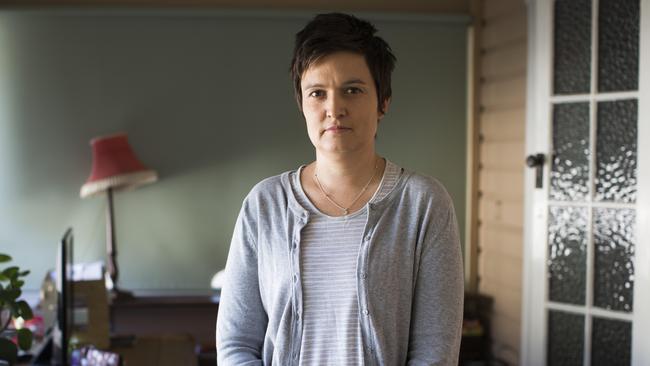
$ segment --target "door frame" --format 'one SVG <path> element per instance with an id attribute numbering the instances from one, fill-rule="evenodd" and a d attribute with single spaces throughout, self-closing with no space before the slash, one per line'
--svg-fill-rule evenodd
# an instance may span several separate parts
<path id="1" fill-rule="evenodd" d="M 552 26 L 553 16 L 553 0 L 528 0 L 528 42 L 525 156 L 542 152 L 546 155 L 547 161 L 543 168 L 545 179 L 543 189 L 534 189 L 535 173 L 531 168 L 524 168 L 524 240 L 521 347 L 520 365 L 546 365 L 546 338 L 547 318 L 545 308 L 548 290 L 546 272 L 547 243 L 548 179 L 550 173 L 551 131 L 551 93 L 553 42 Z M 635 267 L 632 338 L 632 365 L 650 365 L 650 350 L 643 342 L 650 334 L 650 66 L 639 69 L 638 112 L 636 237 L 634 263 Z M 650 0 L 640 0 L 639 65 L 650 65 Z M 596 55 L 596 50 L 592 50 L 592 60 Z M 592 37 L 597 34 L 592 26 Z"/>

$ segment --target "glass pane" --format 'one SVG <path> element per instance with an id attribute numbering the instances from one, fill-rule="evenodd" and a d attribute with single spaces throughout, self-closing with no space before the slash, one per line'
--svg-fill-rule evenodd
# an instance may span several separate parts
<path id="1" fill-rule="evenodd" d="M 554 35 L 554 94 L 588 93 L 590 90 L 591 66 L 590 62 L 591 56 L 591 0 L 555 0 Z"/>
<path id="2" fill-rule="evenodd" d="M 549 207 L 549 254 L 548 259 L 549 300 L 552 301 L 575 304 L 585 304 L 585 284 L 588 212 L 586 208 L 562 207 Z"/>
<path id="3" fill-rule="evenodd" d="M 598 70 L 598 88 L 600 92 L 634 90 L 638 89 L 639 49 L 639 0 L 599 0 Z"/>
<path id="4" fill-rule="evenodd" d="M 631 322 L 600 318 L 594 317 L 592 327 L 592 353 L 591 351 L 592 366 L 629 366 L 631 362 Z"/>
<path id="5" fill-rule="evenodd" d="M 589 165 L 589 103 L 564 103 L 553 105 L 553 157 L 551 169 L 550 199 L 565 201 L 584 201 L 588 195 Z"/>
<path id="6" fill-rule="evenodd" d="M 630 203 L 636 202 L 637 130 L 637 100 L 623 100 L 617 101 L 599 102 L 597 116 L 596 167 L 596 200 L 603 200 Z"/>
<path id="7" fill-rule="evenodd" d="M 635 210 L 629 209 L 594 208 L 594 242 L 595 248 L 594 271 L 594 305 L 602 308 L 629 312 L 632 311 L 633 298 L 634 270 L 633 260 L 635 248 Z"/>
<path id="8" fill-rule="evenodd" d="M 584 339 L 584 315 L 574 314 L 558 311 L 549 311 L 548 334 L 547 365 L 552 366 L 562 366 L 583 365 Z"/>

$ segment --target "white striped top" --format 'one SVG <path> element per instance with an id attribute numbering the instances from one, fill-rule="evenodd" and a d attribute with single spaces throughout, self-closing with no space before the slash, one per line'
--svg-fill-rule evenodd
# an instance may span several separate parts
<path id="1" fill-rule="evenodd" d="M 298 201 L 310 214 L 310 220 L 302 230 L 300 263 L 302 279 L 303 301 L 303 329 L 300 358 L 300 365 L 333 365 L 363 365 L 363 353 L 359 320 L 359 308 L 357 292 L 357 260 L 364 228 L 367 220 L 367 206 L 347 216 L 337 217 L 328 216 L 319 211 L 306 196 L 300 183 L 301 167 L 290 180 L 297 195 Z M 380 200 L 393 189 L 403 170 L 386 159 L 386 168 L 379 187 L 370 201 Z"/>

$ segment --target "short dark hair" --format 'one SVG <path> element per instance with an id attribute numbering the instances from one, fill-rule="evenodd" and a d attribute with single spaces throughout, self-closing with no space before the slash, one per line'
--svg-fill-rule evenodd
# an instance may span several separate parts
<path id="1" fill-rule="evenodd" d="M 296 36 L 293 57 L 290 70 L 293 81 L 295 97 L 301 111 L 302 109 L 301 76 L 313 64 L 322 58 L 335 52 L 346 51 L 357 53 L 363 55 L 373 78 L 377 92 L 379 110 L 384 113 L 384 102 L 390 98 L 392 93 L 391 84 L 391 75 L 395 66 L 396 58 L 387 42 L 376 35 L 377 29 L 369 22 L 348 14 L 338 13 L 329 13 L 316 15 Z"/>

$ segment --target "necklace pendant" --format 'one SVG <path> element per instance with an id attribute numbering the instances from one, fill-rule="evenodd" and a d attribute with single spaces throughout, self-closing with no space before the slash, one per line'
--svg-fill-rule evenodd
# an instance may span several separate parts
<path id="1" fill-rule="evenodd" d="M 314 170 L 313 178 L 322 194 L 324 195 L 325 199 L 338 208 L 342 210 L 344 216 L 349 216 L 349 208 L 353 206 L 362 196 L 373 180 L 377 172 L 378 165 L 378 161 L 376 159 L 373 174 L 370 178 L 366 184 L 361 190 L 356 197 L 350 204 L 348 208 L 344 208 L 333 200 L 323 187 L 318 177 L 316 170 Z"/>

